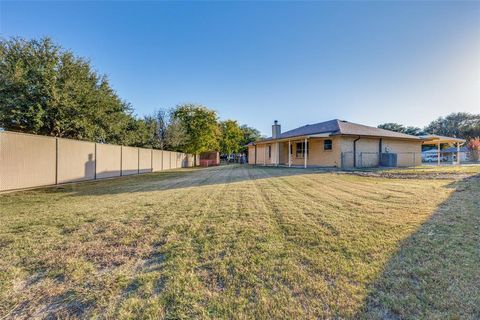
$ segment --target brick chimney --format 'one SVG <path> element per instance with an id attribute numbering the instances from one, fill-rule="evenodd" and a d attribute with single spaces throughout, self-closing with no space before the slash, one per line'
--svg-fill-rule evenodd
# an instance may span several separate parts
<path id="1" fill-rule="evenodd" d="M 272 138 L 275 139 L 279 137 L 281 133 L 281 127 L 277 120 L 275 120 L 273 125 L 272 126 Z"/>

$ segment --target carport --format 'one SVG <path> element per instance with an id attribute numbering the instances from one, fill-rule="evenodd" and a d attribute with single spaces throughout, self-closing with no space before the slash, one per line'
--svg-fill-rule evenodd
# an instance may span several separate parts
<path id="1" fill-rule="evenodd" d="M 426 135 L 424 136 L 420 136 L 423 145 L 436 145 L 437 147 L 437 164 L 440 165 L 441 159 L 441 155 L 440 157 L 441 151 L 441 144 L 448 144 L 454 146 L 456 145 L 457 149 L 457 155 L 456 160 L 457 158 L 456 164 L 459 165 L 460 163 L 460 146 L 467 141 L 464 139 L 450 137 L 437 135 Z"/>

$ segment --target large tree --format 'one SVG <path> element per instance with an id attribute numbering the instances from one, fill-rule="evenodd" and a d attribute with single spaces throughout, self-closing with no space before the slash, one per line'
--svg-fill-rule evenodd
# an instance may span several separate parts
<path id="1" fill-rule="evenodd" d="M 142 144 L 141 134 L 131 130 L 145 126 L 132 116 L 130 105 L 120 99 L 110 85 L 106 77 L 97 73 L 86 59 L 79 57 L 55 44 L 48 38 L 37 40 L 12 39 L 0 41 L 0 127 L 8 130 L 102 142 L 137 145 Z"/>
<path id="2" fill-rule="evenodd" d="M 473 114 L 462 112 L 457 113 L 452 113 L 444 117 L 440 117 L 429 124 L 425 129 L 426 132 L 433 134 L 456 137 L 465 139 L 469 139 L 474 138 L 480 136 L 480 114 Z"/>
<path id="3" fill-rule="evenodd" d="M 242 130 L 243 134 L 242 146 L 241 150 L 245 152 L 247 149 L 246 145 L 250 143 L 250 142 L 254 142 L 262 138 L 261 134 L 260 133 L 257 129 L 250 127 L 246 125 L 243 125 L 239 128 Z"/>
<path id="4" fill-rule="evenodd" d="M 216 112 L 207 108 L 205 106 L 193 104 L 183 104 L 176 107 L 172 114 L 172 120 L 183 129 L 184 137 L 179 149 L 184 152 L 193 154 L 197 154 L 208 151 L 214 151 L 219 150 L 219 142 L 220 132 Z"/>
<path id="5" fill-rule="evenodd" d="M 386 123 L 379 125 L 378 128 L 384 129 L 397 132 L 402 133 L 413 135 L 417 135 L 416 136 L 424 134 L 423 130 L 417 127 L 410 126 L 406 127 L 404 125 L 396 123 Z"/>
<path id="6" fill-rule="evenodd" d="M 220 148 L 221 153 L 226 154 L 230 154 L 237 153 L 241 150 L 242 146 L 242 142 L 244 137 L 243 132 L 239 125 L 237 121 L 233 120 L 227 120 L 220 122 L 221 133 Z"/>

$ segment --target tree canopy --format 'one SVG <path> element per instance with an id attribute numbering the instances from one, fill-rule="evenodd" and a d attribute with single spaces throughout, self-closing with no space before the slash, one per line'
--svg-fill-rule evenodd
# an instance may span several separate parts
<path id="1" fill-rule="evenodd" d="M 183 141 L 181 141 L 179 147 L 183 152 L 197 154 L 208 151 L 219 150 L 219 144 L 220 132 L 218 122 L 218 118 L 216 112 L 207 108 L 205 106 L 193 104 L 181 104 L 172 112 L 172 120 L 178 122 L 184 133 Z"/>
<path id="2" fill-rule="evenodd" d="M 55 44 L 48 38 L 37 40 L 26 40 L 18 38 L 0 41 L 0 126 L 8 130 L 93 141 L 134 145 L 145 145 L 148 141 L 148 125 L 142 120 L 136 119 L 132 114 L 132 108 L 128 103 L 120 99 L 110 85 L 106 76 L 97 74 L 88 60 L 76 56 L 71 52 Z"/>
<path id="3" fill-rule="evenodd" d="M 240 152 L 242 144 L 244 138 L 244 134 L 242 130 L 237 121 L 233 120 L 227 120 L 220 122 L 221 133 L 220 146 L 220 152 L 224 154 L 231 154 Z"/>
<path id="4" fill-rule="evenodd" d="M 440 135 L 456 137 L 460 138 L 467 139 L 475 138 L 480 136 L 480 114 L 473 114 L 461 112 L 457 113 L 452 113 L 444 117 L 440 117 L 432 122 L 427 126 L 425 127 L 425 131 L 431 134 L 435 134 Z"/>
<path id="5" fill-rule="evenodd" d="M 383 123 L 377 127 L 389 130 L 414 135 L 419 135 L 434 134 L 460 138 L 467 139 L 471 139 L 480 136 L 480 114 L 473 114 L 460 112 L 458 113 L 452 113 L 444 117 L 440 117 L 432 122 L 423 129 L 411 126 L 405 127 L 404 125 L 396 123 Z"/>
<path id="6" fill-rule="evenodd" d="M 404 125 L 396 123 L 385 123 L 380 125 L 377 127 L 383 129 L 413 135 L 420 135 L 424 134 L 423 130 L 417 127 L 410 126 L 406 127 Z"/>

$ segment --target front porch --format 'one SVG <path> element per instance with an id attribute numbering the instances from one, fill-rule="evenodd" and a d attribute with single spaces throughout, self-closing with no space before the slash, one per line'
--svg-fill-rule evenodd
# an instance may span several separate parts
<path id="1" fill-rule="evenodd" d="M 305 137 L 262 144 L 257 146 L 256 150 L 257 154 L 255 163 L 258 165 L 268 165 L 288 167 L 300 167 L 304 168 L 313 167 L 339 167 L 340 163 L 340 146 L 337 138 L 333 137 L 324 138 L 322 137 Z"/>

